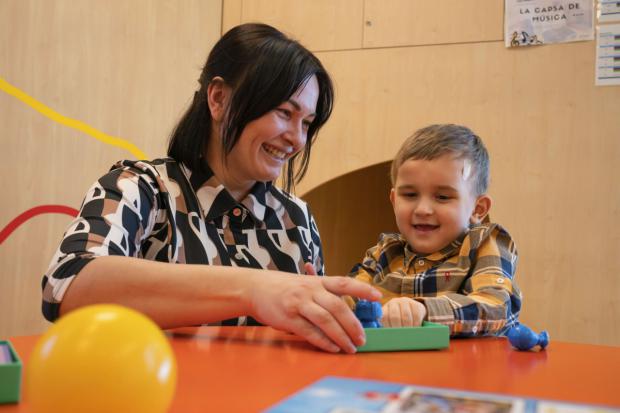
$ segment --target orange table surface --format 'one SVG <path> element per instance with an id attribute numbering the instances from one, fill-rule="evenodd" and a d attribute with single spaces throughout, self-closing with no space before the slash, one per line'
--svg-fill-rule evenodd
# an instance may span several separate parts
<path id="1" fill-rule="evenodd" d="M 323 353 L 296 337 L 267 327 L 198 327 L 178 329 L 168 333 L 178 362 L 178 379 L 176 393 L 170 412 L 254 412 L 263 410 L 319 379 L 327 375 L 390 381 L 416 385 L 440 387 L 589 404 L 599 404 L 620 407 L 620 347 L 552 342 L 544 352 L 520 352 L 512 349 L 506 338 L 451 339 L 449 348 L 444 350 L 382 353 L 363 353 L 352 355 Z M 25 366 L 39 336 L 10 337 Z M 0 412 L 29 412 L 22 390 L 22 403 L 0 405 Z"/>

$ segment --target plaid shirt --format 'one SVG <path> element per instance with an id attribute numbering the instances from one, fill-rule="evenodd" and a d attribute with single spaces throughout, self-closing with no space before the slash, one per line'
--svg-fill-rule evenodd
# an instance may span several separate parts
<path id="1" fill-rule="evenodd" d="M 299 199 L 284 192 L 270 183 L 257 182 L 246 197 L 239 202 L 234 199 L 209 169 L 207 174 L 194 173 L 170 158 L 151 161 L 123 161 L 118 163 L 92 186 L 85 197 L 78 217 L 70 224 L 43 280 L 43 313 L 48 320 L 53 321 L 59 316 L 59 307 L 67 288 L 86 264 L 100 256 L 115 255 L 135 257 L 170 263 L 205 264 L 233 266 L 279 270 L 294 273 L 304 273 L 304 262 L 312 263 L 320 276 L 324 273 L 322 250 L 318 230 L 307 205 Z M 221 324 L 255 324 L 255 320 L 242 318 L 227 320 Z"/>
<path id="2" fill-rule="evenodd" d="M 427 307 L 427 321 L 448 325 L 453 336 L 502 335 L 517 322 L 521 304 L 521 294 L 514 281 L 517 253 L 514 243 L 507 231 L 497 224 L 485 223 L 472 227 L 456 240 L 440 251 L 424 256 L 415 254 L 401 234 L 382 234 L 377 245 L 368 250 L 362 263 L 355 266 L 350 275 L 359 280 L 372 284 L 383 292 L 382 304 L 395 297 L 408 296 L 423 303 Z"/>

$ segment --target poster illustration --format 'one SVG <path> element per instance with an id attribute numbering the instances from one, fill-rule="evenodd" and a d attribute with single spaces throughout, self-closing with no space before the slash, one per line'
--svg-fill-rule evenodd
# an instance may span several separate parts
<path id="1" fill-rule="evenodd" d="M 505 0 L 505 11 L 504 38 L 506 47 L 515 47 L 588 40 L 594 39 L 593 13 L 593 0 Z"/>

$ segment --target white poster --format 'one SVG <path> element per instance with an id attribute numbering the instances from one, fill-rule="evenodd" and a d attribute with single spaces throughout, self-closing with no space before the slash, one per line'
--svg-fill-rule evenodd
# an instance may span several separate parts
<path id="1" fill-rule="evenodd" d="M 620 85 L 620 24 L 611 24 L 609 25 L 600 25 L 597 30 L 596 76 L 595 85 Z"/>
<path id="2" fill-rule="evenodd" d="M 505 14 L 504 35 L 506 47 L 515 47 L 588 40 L 594 39 L 593 13 L 593 0 L 505 0 Z"/>
<path id="3" fill-rule="evenodd" d="M 598 13 L 599 22 L 607 22 L 620 21 L 620 1 L 616 0 L 599 0 L 597 13 Z"/>

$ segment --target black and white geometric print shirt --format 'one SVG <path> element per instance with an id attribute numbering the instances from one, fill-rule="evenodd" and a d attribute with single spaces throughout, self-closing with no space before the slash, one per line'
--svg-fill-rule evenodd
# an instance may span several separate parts
<path id="1" fill-rule="evenodd" d="M 207 174 L 193 172 L 173 159 L 165 158 L 152 161 L 120 161 L 88 190 L 78 216 L 68 227 L 43 279 L 43 314 L 50 322 L 58 318 L 60 304 L 69 285 L 88 262 L 101 256 L 116 255 L 142 258 L 161 262 L 220 265 L 276 270 L 304 274 L 304 263 L 312 263 L 317 273 L 323 275 L 324 269 L 321 243 L 317 227 L 306 203 L 269 183 L 257 182 L 246 197 L 239 202 L 234 199 L 209 169 Z M 247 323 L 244 318 L 223 321 L 233 325 Z M 255 324 L 250 318 L 247 324 Z"/>

